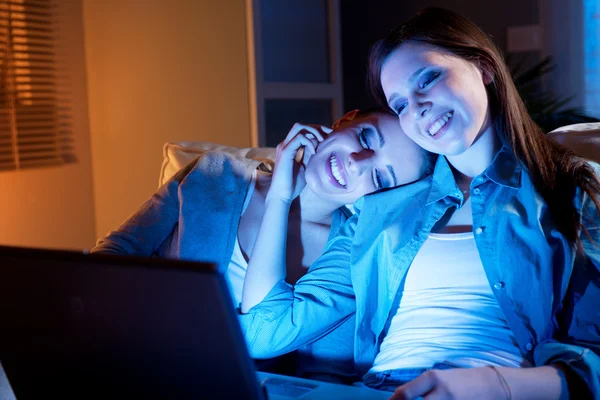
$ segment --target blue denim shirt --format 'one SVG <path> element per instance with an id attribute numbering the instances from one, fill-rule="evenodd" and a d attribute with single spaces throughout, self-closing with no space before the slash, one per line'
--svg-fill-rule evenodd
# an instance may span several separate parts
<path id="1" fill-rule="evenodd" d="M 486 171 L 474 179 L 470 187 L 475 241 L 490 285 L 525 358 L 535 366 L 563 362 L 582 378 L 593 393 L 600 393 L 600 219 L 591 199 L 581 191 L 576 192 L 574 203 L 579 211 L 583 208 L 588 235 L 581 233 L 585 255 L 579 255 L 558 230 L 542 197 L 535 189 L 528 173 L 516 160 L 507 148 L 502 148 Z M 255 357 L 268 357 L 287 352 L 326 334 L 352 315 L 356 315 L 354 358 L 359 371 L 364 374 L 371 367 L 384 336 L 386 323 L 393 315 L 392 306 L 412 262 L 434 225 L 450 207 L 461 207 L 464 198 L 457 186 L 445 157 L 439 157 L 433 175 L 417 183 L 363 197 L 355 206 L 357 213 L 346 222 L 337 236 L 329 242 L 323 255 L 294 287 L 282 282 L 275 286 L 265 299 L 240 318 L 250 352 Z M 598 173 L 600 166 L 592 164 Z"/>

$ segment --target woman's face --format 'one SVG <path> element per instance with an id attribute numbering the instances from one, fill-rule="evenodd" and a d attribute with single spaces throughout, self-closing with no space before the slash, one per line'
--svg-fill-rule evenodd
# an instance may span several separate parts
<path id="1" fill-rule="evenodd" d="M 316 152 L 309 160 L 305 174 L 307 185 L 320 196 L 329 198 L 341 205 L 354 203 L 359 197 L 377 190 L 409 183 L 421 178 L 421 170 L 426 161 L 424 152 L 403 133 L 395 116 L 376 113 L 356 118 L 342 125 L 329 135 L 319 144 Z"/>
<path id="2" fill-rule="evenodd" d="M 420 146 L 429 151 L 448 156 L 463 154 L 483 134 L 492 131 L 488 107 L 488 100 L 485 85 L 492 80 L 475 64 L 431 46 L 412 43 L 408 43 L 401 46 L 389 55 L 382 67 L 381 84 L 389 106 L 398 114 L 401 126 L 408 136 Z"/>

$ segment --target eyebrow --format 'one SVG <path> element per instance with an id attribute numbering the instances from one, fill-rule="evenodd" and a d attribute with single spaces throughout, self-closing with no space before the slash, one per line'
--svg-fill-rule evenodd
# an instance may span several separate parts
<path id="1" fill-rule="evenodd" d="M 413 83 L 414 81 L 418 76 L 421 72 L 427 68 L 427 66 L 424 66 L 413 73 L 409 79 L 408 78 L 409 83 Z"/>
<path id="2" fill-rule="evenodd" d="M 398 186 L 398 185 L 395 173 L 393 167 L 390 165 L 388 165 L 386 166 L 389 172 L 392 177 L 393 181 L 393 187 Z"/>
<path id="3" fill-rule="evenodd" d="M 384 146 L 385 144 L 385 140 L 382 134 L 379 129 L 376 128 L 374 129 L 378 137 L 379 141 L 379 146 L 380 148 Z"/>
<path id="4" fill-rule="evenodd" d="M 393 183 L 392 187 L 397 186 L 397 181 L 395 173 L 393 167 L 390 165 L 386 165 L 387 168 L 392 178 L 393 182 Z M 379 129 L 374 129 L 378 137 L 379 141 L 380 148 L 382 148 L 385 144 L 385 139 Z"/>

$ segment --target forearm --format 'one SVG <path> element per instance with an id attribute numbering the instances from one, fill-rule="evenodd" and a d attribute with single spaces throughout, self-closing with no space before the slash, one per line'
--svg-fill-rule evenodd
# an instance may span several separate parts
<path id="1" fill-rule="evenodd" d="M 496 369 L 502 376 L 505 380 L 513 400 L 524 399 L 532 400 L 537 399 L 559 399 L 564 400 L 569 399 L 569 395 L 567 377 L 564 367 L 558 364 L 548 366 L 544 366 L 532 368 L 509 368 L 505 367 Z M 498 377 L 498 384 L 501 385 L 500 377 Z"/>
<path id="2" fill-rule="evenodd" d="M 265 206 L 265 211 L 254 246 L 253 250 L 249 259 L 246 275 L 243 287 L 241 309 L 242 313 L 246 313 L 257 304 L 261 302 L 274 286 L 286 276 L 286 249 L 288 222 L 290 203 L 277 198 L 272 198 L 267 195 Z"/>
<path id="3" fill-rule="evenodd" d="M 107 253 L 129 255 L 148 256 L 153 254 L 173 231 L 179 217 L 179 204 L 176 193 L 177 183 L 170 183 L 171 188 L 165 186 L 158 191 L 114 231 L 110 232 L 107 236 L 100 238 L 91 252 L 96 253 Z"/>
<path id="4" fill-rule="evenodd" d="M 341 229 L 339 234 L 327 244 L 323 255 L 311 266 L 311 270 L 298 281 L 294 287 L 280 280 L 261 302 L 238 317 L 251 355 L 256 358 L 264 358 L 273 357 L 296 349 L 322 337 L 332 331 L 350 317 L 356 310 L 354 294 L 350 271 L 350 250 L 352 245 L 353 225 L 347 223 Z M 350 222 L 355 222 L 353 217 Z"/>

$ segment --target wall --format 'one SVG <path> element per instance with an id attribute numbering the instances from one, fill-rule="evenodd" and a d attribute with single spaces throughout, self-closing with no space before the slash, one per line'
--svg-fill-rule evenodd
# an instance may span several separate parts
<path id="1" fill-rule="evenodd" d="M 474 0 L 422 0 L 400 1 L 378 0 L 341 1 L 342 45 L 344 96 L 344 106 L 346 110 L 377 106 L 366 89 L 367 58 L 370 48 L 375 41 L 382 38 L 393 28 L 423 8 L 430 6 L 444 7 L 460 13 L 468 17 L 494 38 L 495 42 L 504 50 L 506 46 L 506 27 L 511 26 L 537 24 L 539 19 L 538 0 L 492 0 L 488 1 Z"/>
<path id="2" fill-rule="evenodd" d="M 547 77 L 547 86 L 557 95 L 563 98 L 570 98 L 569 107 L 583 107 L 585 103 L 585 95 L 584 8 L 583 0 L 572 1 L 566 2 L 562 0 L 538 0 L 540 11 L 540 24 L 542 28 L 542 38 L 543 54 L 552 56 L 555 68 Z"/>
<path id="3" fill-rule="evenodd" d="M 64 166 L 22 171 L 0 172 L 0 244 L 33 247 L 80 249 L 88 247 L 95 237 L 93 196 L 92 191 L 85 74 L 81 1 L 76 0 L 64 0 L 56 2 L 58 37 L 56 53 L 60 68 L 61 84 L 59 90 L 71 100 L 70 113 L 77 163 Z"/>
<path id="4" fill-rule="evenodd" d="M 250 127 L 245 15 L 245 0 L 84 0 L 84 17 L 94 189 L 95 193 L 97 237 L 103 235 L 119 224 L 156 190 L 164 143 L 170 141 L 195 140 L 218 142 L 225 145 L 248 146 L 250 142 Z"/>

